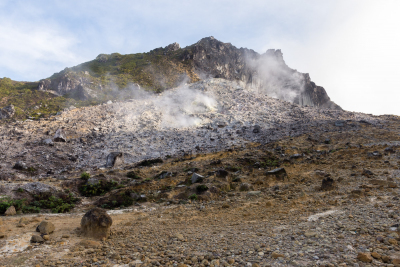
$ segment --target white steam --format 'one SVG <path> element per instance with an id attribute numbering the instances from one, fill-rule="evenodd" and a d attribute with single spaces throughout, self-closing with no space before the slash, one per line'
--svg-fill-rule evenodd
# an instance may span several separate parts
<path id="1" fill-rule="evenodd" d="M 288 67 L 283 60 L 280 50 L 268 50 L 267 52 L 256 59 L 252 58 L 247 58 L 247 62 L 251 68 L 257 72 L 251 78 L 251 86 L 260 92 L 269 96 L 293 103 L 300 95 L 303 91 L 304 87 L 304 78 L 302 74 Z"/>
<path id="2" fill-rule="evenodd" d="M 189 88 L 185 85 L 164 92 L 156 96 L 152 93 L 147 92 L 134 85 L 130 88 L 134 97 L 131 101 L 132 104 L 130 109 L 123 111 L 125 118 L 126 126 L 139 124 L 143 127 L 148 128 L 156 127 L 163 128 L 181 128 L 194 126 L 199 124 L 203 121 L 197 116 L 203 113 L 212 111 L 216 109 L 217 102 L 213 97 L 201 91 Z"/>

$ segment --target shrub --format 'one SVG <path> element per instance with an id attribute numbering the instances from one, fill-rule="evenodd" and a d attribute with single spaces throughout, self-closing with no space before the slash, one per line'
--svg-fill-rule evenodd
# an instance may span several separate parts
<path id="1" fill-rule="evenodd" d="M 189 199 L 192 200 L 197 200 L 198 198 L 197 194 L 191 194 L 193 195 L 189 196 Z"/>
<path id="2" fill-rule="evenodd" d="M 90 179 L 90 174 L 86 172 L 83 172 L 81 175 L 81 179 L 86 180 Z"/>
<path id="3" fill-rule="evenodd" d="M 79 188 L 80 193 L 85 196 L 87 197 L 103 195 L 108 192 L 113 190 L 116 189 L 124 187 L 123 185 L 119 185 L 116 181 L 102 181 L 102 179 L 99 183 L 95 184 L 85 184 L 80 187 Z"/>
<path id="4" fill-rule="evenodd" d="M 200 193 L 208 190 L 209 188 L 205 185 L 198 185 L 196 188 L 196 190 Z"/>
<path id="5" fill-rule="evenodd" d="M 140 177 L 133 171 L 129 171 L 131 172 L 128 172 L 126 176 L 129 178 L 134 179 L 140 179 Z"/>

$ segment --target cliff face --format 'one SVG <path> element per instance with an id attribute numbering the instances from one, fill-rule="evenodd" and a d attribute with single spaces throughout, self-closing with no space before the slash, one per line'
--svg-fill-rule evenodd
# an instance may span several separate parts
<path id="1" fill-rule="evenodd" d="M 228 79 L 237 81 L 246 87 L 250 87 L 262 93 L 284 100 L 304 106 L 312 106 L 331 109 L 342 109 L 338 105 L 331 101 L 324 88 L 317 85 L 311 81 L 308 74 L 301 73 L 288 67 L 285 62 L 281 51 L 272 49 L 261 55 L 251 49 L 241 48 L 239 49 L 229 43 L 223 43 L 212 37 L 208 37 L 189 47 L 185 48 L 182 59 L 183 61 L 192 60 L 194 67 L 201 78 L 211 77 Z"/>
<path id="2" fill-rule="evenodd" d="M 202 39 L 195 44 L 181 49 L 178 43 L 174 43 L 163 48 L 154 49 L 148 53 L 128 55 L 121 55 L 116 53 L 109 55 L 102 54 L 95 60 L 61 72 L 48 79 L 40 80 L 38 90 L 53 91 L 60 95 L 66 95 L 84 100 L 98 98 L 103 88 L 107 88 L 104 77 L 121 80 L 123 85 L 135 83 L 145 88 L 159 92 L 176 86 L 183 81 L 180 77 L 184 75 L 189 77 L 190 82 L 212 78 L 222 78 L 233 81 L 237 81 L 241 86 L 254 89 L 261 94 L 264 94 L 304 106 L 312 106 L 331 109 L 342 109 L 331 101 L 324 88 L 316 85 L 310 79 L 308 74 L 301 73 L 288 67 L 285 62 L 281 51 L 272 49 L 261 55 L 251 49 L 243 48 L 237 48 L 231 44 L 219 41 L 212 37 Z"/>

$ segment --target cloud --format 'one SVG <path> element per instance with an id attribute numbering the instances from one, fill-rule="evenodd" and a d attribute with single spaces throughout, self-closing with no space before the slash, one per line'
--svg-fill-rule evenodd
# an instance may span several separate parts
<path id="1" fill-rule="evenodd" d="M 207 36 L 212 36 L 224 42 L 231 42 L 234 46 L 251 48 L 261 53 L 271 48 L 282 49 L 286 63 L 292 68 L 309 73 L 312 80 L 326 89 L 332 100 L 346 109 L 378 114 L 387 113 L 400 114 L 400 108 L 395 102 L 400 85 L 398 69 L 400 40 L 396 31 L 400 21 L 396 11 L 400 9 L 400 2 L 395 0 L 380 2 L 368 0 L 346 0 L 306 1 L 290 0 L 282 1 L 262 0 L 180 1 L 152 0 L 139 2 L 126 0 L 112 1 L 77 1 L 21 0 L 9 1 L 0 1 L 0 76 L 6 76 L 16 80 L 36 80 L 47 77 L 53 73 L 95 58 L 100 53 L 129 53 L 146 52 L 154 48 L 177 42 L 182 46 L 190 45 Z"/>

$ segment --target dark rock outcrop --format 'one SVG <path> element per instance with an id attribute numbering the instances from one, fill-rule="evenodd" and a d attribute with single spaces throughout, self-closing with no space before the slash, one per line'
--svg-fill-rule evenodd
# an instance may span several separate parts
<path id="1" fill-rule="evenodd" d="M 68 94 L 70 97 L 81 100 L 86 100 L 98 97 L 97 96 L 96 90 L 101 89 L 101 85 L 93 82 L 91 76 L 87 73 L 80 73 L 72 72 L 67 69 L 62 71 L 55 77 L 48 79 L 44 79 L 39 81 L 38 88 L 39 91 L 47 91 L 54 92 L 58 95 L 64 95 Z"/>
<path id="2" fill-rule="evenodd" d="M 253 88 L 268 95 L 284 100 L 304 106 L 312 106 L 329 109 L 342 109 L 337 105 L 331 101 L 324 88 L 317 85 L 310 80 L 309 74 L 300 73 L 295 70 L 288 67 L 283 59 L 283 55 L 281 51 L 272 49 L 261 55 L 251 49 L 241 48 L 239 49 L 229 43 L 224 43 L 219 41 L 212 37 L 202 39 L 194 45 L 185 48 L 182 56 L 182 60 L 193 60 L 194 66 L 201 79 L 212 77 L 238 81 L 242 85 Z"/>
<path id="3" fill-rule="evenodd" d="M 108 154 L 105 167 L 109 168 L 116 167 L 117 167 L 123 164 L 124 162 L 124 153 L 120 152 L 110 152 L 112 153 Z"/>

